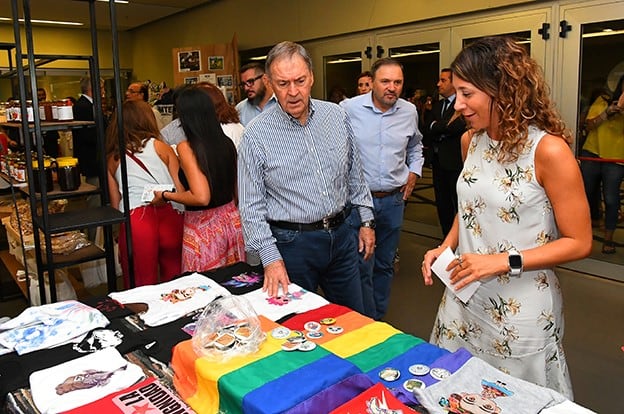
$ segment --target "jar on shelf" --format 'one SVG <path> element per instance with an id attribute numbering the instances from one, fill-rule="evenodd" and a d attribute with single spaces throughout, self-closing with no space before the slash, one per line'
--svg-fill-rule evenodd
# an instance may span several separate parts
<path id="1" fill-rule="evenodd" d="M 0 102 L 0 123 L 7 122 L 8 119 L 7 114 L 7 110 L 9 103 L 7 102 Z"/>
<path id="2" fill-rule="evenodd" d="M 41 121 L 48 121 L 48 122 L 53 120 L 52 115 L 52 102 L 46 102 L 48 101 L 44 102 L 40 102 L 39 105 L 39 114 Z"/>
<path id="3" fill-rule="evenodd" d="M 26 163 L 24 160 L 20 160 L 15 163 L 14 172 L 14 176 L 13 178 L 17 181 L 21 182 L 25 182 L 26 180 Z"/>
<path id="4" fill-rule="evenodd" d="M 26 101 L 27 107 L 27 122 L 34 122 L 34 115 L 33 104 L 32 100 L 28 100 Z M 20 110 L 22 109 L 20 108 L 19 108 Z"/>
<path id="5" fill-rule="evenodd" d="M 57 106 L 58 116 L 58 121 L 69 121 L 73 120 L 73 112 L 72 103 L 70 99 L 64 99 L 59 102 Z"/>
<path id="6" fill-rule="evenodd" d="M 40 174 L 44 174 L 44 180 L 47 192 L 53 191 L 52 164 L 50 158 L 44 158 L 43 163 L 43 169 L 39 168 L 39 164 L 37 160 L 33 159 L 32 163 L 33 169 L 33 174 L 34 186 L 35 192 L 39 193 L 41 192 L 40 181 Z"/>
<path id="7" fill-rule="evenodd" d="M 77 158 L 69 157 L 60 157 L 56 159 L 58 183 L 62 191 L 76 191 L 80 186 L 81 181 Z"/>
<path id="8" fill-rule="evenodd" d="M 7 120 L 13 122 L 21 122 L 22 117 L 21 116 L 21 112 L 20 101 L 18 100 L 11 100 L 7 108 Z"/>

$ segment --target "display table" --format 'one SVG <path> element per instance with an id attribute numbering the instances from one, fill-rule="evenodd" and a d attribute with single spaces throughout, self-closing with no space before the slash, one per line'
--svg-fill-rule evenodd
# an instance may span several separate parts
<path id="1" fill-rule="evenodd" d="M 244 263 L 204 274 L 210 278 L 203 288 L 210 290 L 210 284 L 216 283 L 232 293 L 248 297 L 260 312 L 259 319 L 267 338 L 256 353 L 221 361 L 197 356 L 186 328 L 195 321 L 200 308 L 164 325 L 146 326 L 141 317 L 130 310 L 146 307 L 132 305 L 122 306 L 108 298 L 94 298 L 87 304 L 104 312 L 111 322 L 108 328 L 120 332 L 123 341 L 115 347 L 129 361 L 140 366 L 148 377 L 154 377 L 198 413 L 275 413 L 279 412 L 298 413 L 345 413 L 340 407 L 374 391 L 377 395 L 363 404 L 380 404 L 386 393 L 417 412 L 423 412 L 410 387 L 419 381 L 424 390 L 437 388 L 440 384 L 453 385 L 456 376 L 475 359 L 464 350 L 452 353 L 398 330 L 387 323 L 375 321 L 345 307 L 328 303 L 316 294 L 297 289 L 289 290 L 290 301 L 271 300 L 259 290 L 262 284 L 261 276 Z M 36 412 L 28 388 L 28 376 L 32 373 L 79 357 L 97 344 L 83 341 L 79 353 L 72 344 L 19 356 L 14 353 L 0 356 L 1 392 L 7 394 L 7 412 Z M 557 400 L 558 394 L 544 388 L 512 379 L 508 395 L 493 395 L 491 386 L 486 394 L 481 390 L 482 384 L 458 384 L 457 393 L 445 391 L 445 400 L 435 398 L 432 412 L 469 412 L 451 410 L 453 406 L 461 403 L 459 396 L 465 391 L 487 396 L 500 406 L 520 403 L 527 396 L 526 385 L 531 391 L 530 397 L 534 402 L 539 397 L 554 407 L 542 412 L 586 413 L 591 412 L 571 402 Z M 277 327 L 301 332 L 317 346 L 308 351 L 287 351 L 282 347 L 286 339 L 273 334 Z M 495 370 L 483 378 L 494 385 L 503 374 Z M 412 370 L 415 365 L 426 366 L 430 371 L 425 373 Z M 165 412 L 148 403 L 149 413 Z M 440 380 L 439 369 L 447 370 L 448 379 Z M 310 322 L 321 324 L 311 331 Z M 502 412 L 539 412 L 503 410 Z M 319 332 L 310 337 L 309 332 Z"/>

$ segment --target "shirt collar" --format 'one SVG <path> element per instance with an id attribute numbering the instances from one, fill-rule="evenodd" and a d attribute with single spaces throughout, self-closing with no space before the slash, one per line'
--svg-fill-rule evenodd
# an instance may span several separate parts
<path id="1" fill-rule="evenodd" d="M 301 126 L 306 126 L 301 124 L 299 120 L 295 118 L 284 110 L 278 102 L 276 102 L 276 106 L 278 107 L 280 112 L 285 119 L 296 125 Z M 313 117 L 316 110 L 316 105 L 310 97 L 309 101 L 309 105 L 308 109 L 309 111 L 307 120 L 306 125 L 308 124 Z"/>
<path id="2" fill-rule="evenodd" d="M 365 95 L 362 106 L 372 109 L 375 112 L 382 114 L 391 114 L 395 112 L 399 109 L 399 105 L 398 104 L 399 100 L 397 98 L 397 100 L 393 106 L 386 111 L 384 112 L 382 111 L 374 105 L 372 97 L 373 92 L 371 91 L 366 94 Z"/>

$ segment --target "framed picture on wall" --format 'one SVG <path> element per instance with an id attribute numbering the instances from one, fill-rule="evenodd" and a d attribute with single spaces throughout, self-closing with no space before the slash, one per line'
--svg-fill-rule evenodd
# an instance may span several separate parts
<path id="1" fill-rule="evenodd" d="M 198 83 L 198 78 L 196 77 L 185 77 L 184 80 L 184 84 L 194 84 Z"/>
<path id="2" fill-rule="evenodd" d="M 199 77 L 199 82 L 207 82 L 211 83 L 215 85 L 217 84 L 217 79 L 216 74 L 212 73 L 208 73 L 206 74 L 200 74 Z"/>
<path id="3" fill-rule="evenodd" d="M 223 70 L 224 68 L 224 57 L 222 56 L 209 56 L 208 60 L 209 64 L 209 70 Z"/>
<path id="4" fill-rule="evenodd" d="M 201 71 L 201 52 L 198 50 L 194 50 L 192 51 L 178 52 L 178 72 L 197 71 Z"/>
<path id="5" fill-rule="evenodd" d="M 233 76 L 231 75 L 220 75 L 218 76 L 217 77 L 217 84 L 219 87 L 223 87 L 230 88 L 233 86 Z"/>

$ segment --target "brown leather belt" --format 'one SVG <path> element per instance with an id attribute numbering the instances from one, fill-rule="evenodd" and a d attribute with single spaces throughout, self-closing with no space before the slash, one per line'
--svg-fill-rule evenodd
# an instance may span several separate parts
<path id="1" fill-rule="evenodd" d="M 401 189 L 400 187 L 390 191 L 386 192 L 382 191 L 371 191 L 371 193 L 372 197 L 377 198 L 382 198 L 390 196 L 395 194 L 401 191 Z"/>
<path id="2" fill-rule="evenodd" d="M 327 230 L 331 230 L 336 228 L 343 224 L 345 220 L 349 215 L 351 211 L 351 207 L 349 206 L 333 216 L 324 218 L 316 222 L 310 223 L 297 223 L 282 221 L 267 221 L 270 225 L 284 229 L 290 230 L 301 231 Z"/>

